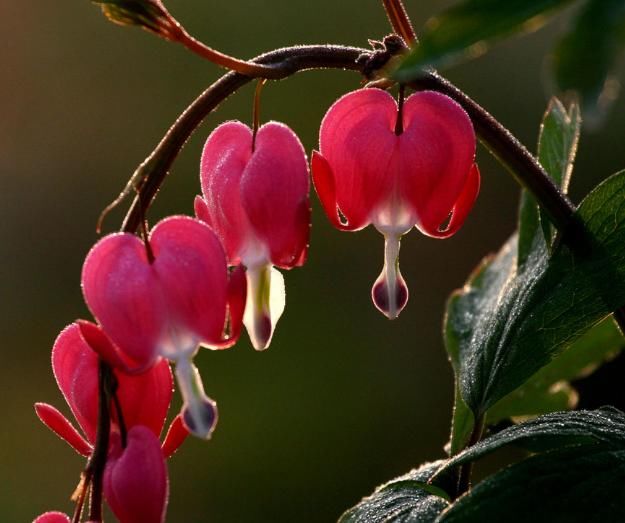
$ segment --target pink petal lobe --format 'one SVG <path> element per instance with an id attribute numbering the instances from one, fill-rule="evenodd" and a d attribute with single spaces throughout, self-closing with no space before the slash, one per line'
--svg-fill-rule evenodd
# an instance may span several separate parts
<path id="1" fill-rule="evenodd" d="M 147 426 L 158 438 L 162 431 L 170 404 L 173 390 L 173 379 L 169 363 L 163 359 L 147 372 L 140 375 L 127 375 L 117 371 L 115 372 L 118 382 L 117 396 L 120 402 L 125 423 L 128 428 L 138 425 Z M 113 408 L 114 420 L 116 416 Z"/>
<path id="2" fill-rule="evenodd" d="M 269 122 L 259 129 L 256 138 L 255 148 L 241 178 L 241 201 L 255 235 L 269 250 L 269 257 L 272 264 L 284 268 L 290 268 L 294 266 L 308 242 L 310 225 L 310 208 L 308 200 L 309 188 L 309 176 L 306 155 L 302 145 L 295 133 L 286 125 L 276 122 Z"/>
<path id="3" fill-rule="evenodd" d="M 326 160 L 318 151 L 314 150 L 312 156 L 311 165 L 312 177 L 315 189 L 324 210 L 327 216 L 331 222 L 337 229 L 345 231 L 355 231 L 362 228 L 368 224 L 368 222 L 358 223 L 342 223 L 336 199 L 336 191 L 334 177 L 331 168 Z"/>
<path id="4" fill-rule="evenodd" d="M 177 415 L 170 425 L 162 445 L 162 450 L 163 456 L 167 459 L 175 453 L 186 439 L 189 434 L 188 430 L 183 423 L 181 415 Z"/>
<path id="5" fill-rule="evenodd" d="M 444 230 L 440 230 L 440 223 L 430 223 L 424 222 L 420 224 L 419 228 L 423 233 L 433 237 L 442 239 L 447 238 L 456 233 L 463 224 L 468 214 L 472 208 L 477 198 L 480 187 L 480 173 L 477 165 L 474 163 L 466 180 L 465 185 L 460 195 L 453 208 L 449 222 Z"/>
<path id="6" fill-rule="evenodd" d="M 64 329 L 57 338 L 54 344 L 52 352 L 52 364 L 54 375 L 58 385 L 74 415 L 89 441 L 93 442 L 95 437 L 97 418 L 98 392 L 98 357 L 81 336 L 79 326 L 74 323 Z"/>
<path id="7" fill-rule="evenodd" d="M 394 185 L 393 172 L 389 167 L 398 148 L 398 138 L 394 133 L 397 114 L 397 106 L 391 95 L 379 89 L 362 89 L 347 94 L 335 102 L 327 112 L 322 122 L 320 132 L 320 153 L 325 159 L 333 175 L 336 199 L 336 205 L 345 218 L 350 229 L 359 229 L 369 224 L 373 213 L 380 202 L 386 199 Z M 326 172 L 315 173 L 316 178 L 329 176 Z"/>
<path id="8" fill-rule="evenodd" d="M 127 437 L 127 445 L 124 450 L 117 444 L 109 457 L 104 474 L 104 494 L 109 505 L 120 523 L 160 523 L 164 522 L 168 495 L 168 486 L 167 469 L 158 439 L 148 427 L 136 426 L 129 430 Z"/>
<path id="9" fill-rule="evenodd" d="M 437 228 L 447 220 L 461 194 L 474 163 L 476 140 L 472 124 L 468 116 L 461 106 L 447 96 L 431 91 L 424 91 L 413 94 L 406 99 L 404 107 L 404 131 L 400 137 L 400 148 L 398 158 L 399 193 L 402 201 L 409 206 L 416 216 L 417 226 L 431 232 L 433 228 Z"/>
<path id="10" fill-rule="evenodd" d="M 194 200 L 194 209 L 197 219 L 201 221 L 207 225 L 212 228 L 211 219 L 210 213 L 206 201 L 200 196 L 196 196 Z"/>
<path id="11" fill-rule="evenodd" d="M 91 311 L 114 344 L 118 346 L 126 355 L 140 366 L 148 366 L 156 360 L 158 344 L 166 317 L 166 312 L 154 270 L 148 261 L 143 243 L 138 237 L 127 233 L 119 233 L 104 237 L 90 251 L 83 266 L 82 282 L 85 299 Z"/>
<path id="12" fill-rule="evenodd" d="M 42 422 L 59 437 L 65 441 L 77 452 L 83 456 L 88 457 L 92 451 L 92 447 L 62 414 L 55 408 L 50 405 L 43 403 L 35 403 L 35 410 L 37 415 Z"/>
<path id="13" fill-rule="evenodd" d="M 229 348 L 235 344 L 239 339 L 242 327 L 247 295 L 247 286 L 246 273 L 243 266 L 238 266 L 230 272 L 228 282 L 228 331 L 227 336 L 223 337 L 221 343 L 211 345 L 210 348 L 217 349 L 224 349 Z"/>
<path id="14" fill-rule="evenodd" d="M 219 126 L 211 133 L 204 147 L 201 162 L 201 184 L 206 206 L 206 213 L 197 216 L 210 225 L 220 238 L 226 251 L 229 263 L 234 266 L 240 262 L 240 250 L 249 232 L 249 224 L 244 210 L 241 204 L 240 185 L 243 172 L 252 154 L 252 130 L 240 122 L 229 121 Z"/>
<path id="15" fill-rule="evenodd" d="M 138 374 L 146 371 L 146 365 L 139 366 L 110 341 L 104 332 L 101 327 L 88 321 L 80 319 L 76 321 L 80 329 L 80 332 L 83 338 L 92 350 L 96 352 L 100 358 L 107 362 L 110 366 L 127 374 Z"/>
<path id="16" fill-rule="evenodd" d="M 211 345 L 221 343 L 226 316 L 228 276 L 225 255 L 219 239 L 209 227 L 198 220 L 183 216 L 174 216 L 159 222 L 150 235 L 150 241 L 155 257 L 153 266 L 158 275 L 158 282 L 168 310 L 168 341 L 175 351 L 186 350 L 194 352 L 200 342 Z"/>
<path id="17" fill-rule="evenodd" d="M 37 517 L 32 523 L 70 523 L 70 518 L 66 514 L 55 511 L 47 512 Z"/>

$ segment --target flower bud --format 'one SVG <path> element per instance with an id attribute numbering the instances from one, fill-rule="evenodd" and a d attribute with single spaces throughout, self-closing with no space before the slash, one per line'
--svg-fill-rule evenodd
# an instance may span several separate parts
<path id="1" fill-rule="evenodd" d="M 168 40 L 176 40 L 182 31 L 179 25 L 169 13 L 160 0 L 92 0 L 99 5 L 106 17 L 113 22 L 121 25 L 130 26 L 137 26 L 154 33 Z"/>
<path id="2" fill-rule="evenodd" d="M 106 500 L 120 523 L 164 523 L 168 494 L 168 484 L 167 469 L 158 438 L 146 427 L 139 425 L 128 430 L 126 447 L 122 448 L 120 442 L 116 441 L 108 459 L 104 475 L 104 492 Z"/>

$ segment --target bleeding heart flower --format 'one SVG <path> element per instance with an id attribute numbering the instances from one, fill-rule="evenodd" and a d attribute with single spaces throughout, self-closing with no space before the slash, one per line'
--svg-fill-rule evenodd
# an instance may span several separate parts
<path id="1" fill-rule="evenodd" d="M 400 238 L 415 225 L 423 234 L 436 238 L 448 238 L 459 229 L 473 205 L 479 191 L 480 179 L 479 170 L 474 162 L 476 142 L 473 126 L 467 114 L 457 103 L 445 95 L 428 91 L 415 93 L 406 99 L 401 112 L 391 94 L 378 89 L 362 89 L 345 95 L 333 104 L 322 121 L 320 132 L 320 151 L 313 152 L 312 165 L 313 181 L 324 209 L 332 223 L 340 230 L 355 231 L 372 224 L 385 236 L 384 269 L 372 289 L 372 298 L 377 308 L 391 319 L 396 318 L 407 302 L 408 290 L 399 270 Z"/>
<path id="2" fill-rule="evenodd" d="M 87 343 L 81 333 L 81 327 L 75 322 L 64 329 L 55 342 L 52 352 L 52 367 L 58 385 L 81 429 L 84 436 L 56 408 L 44 403 L 36 403 L 35 409 L 42 422 L 83 456 L 87 457 L 91 454 L 96 435 L 98 400 L 98 383 L 99 361 L 98 356 Z M 113 371 L 118 384 L 116 392 L 127 429 L 140 425 L 146 427 L 158 438 L 162 431 L 171 400 L 173 380 L 167 361 L 162 360 L 147 372 L 136 376 L 129 376 L 117 370 Z M 169 428 L 163 444 L 163 454 L 167 457 L 173 454 L 185 439 L 187 433 L 178 415 Z M 117 433 L 120 429 L 115 409 L 112 409 L 112 432 Z"/>
<path id="3" fill-rule="evenodd" d="M 149 260 L 144 243 L 137 236 L 126 233 L 111 234 L 99 241 L 90 251 L 83 266 L 82 282 L 85 300 L 113 345 L 98 342 L 98 352 L 111 363 L 141 369 L 164 357 L 176 363 L 176 374 L 184 402 L 183 417 L 186 425 L 197 436 L 210 438 L 217 416 L 215 402 L 207 397 L 192 360 L 201 343 L 213 349 L 233 346 L 240 333 L 246 293 L 243 269 L 228 272 L 224 251 L 216 235 L 202 222 L 189 217 L 177 216 L 163 220 L 151 231 L 149 242 L 154 259 Z"/>
<path id="4" fill-rule="evenodd" d="M 201 184 L 204 198 L 197 196 L 195 202 L 196 215 L 216 232 L 225 247 L 229 265 L 233 266 L 241 264 L 247 268 L 248 297 L 244 321 L 254 347 L 263 351 L 269 344 L 276 324 L 283 311 L 285 302 L 283 276 L 271 266 L 288 269 L 304 264 L 307 253 L 310 226 L 309 181 L 306 157 L 303 147 L 294 132 L 282 123 L 270 122 L 260 127 L 254 140 L 252 130 L 241 122 L 231 121 L 218 126 L 209 137 L 204 147 L 201 163 Z"/>
<path id="5" fill-rule="evenodd" d="M 115 369 L 113 371 L 117 383 L 116 394 L 127 431 L 125 444 L 122 448 L 122 428 L 115 408 L 111 408 L 111 438 L 104 480 L 104 490 L 107 501 L 122 523 L 162 522 L 164 518 L 168 484 L 165 459 L 173 454 L 189 435 L 179 415 L 170 426 L 162 446 L 159 441 L 171 400 L 173 380 L 168 362 L 164 358 L 145 373 L 132 376 Z M 89 331 L 91 339 L 101 339 L 105 335 L 100 331 L 99 337 L 94 334 L 100 327 L 83 321 L 69 326 L 62 331 L 55 342 L 52 352 L 53 371 L 58 385 L 83 432 L 84 436 L 56 409 L 48 404 L 36 403 L 35 409 L 42 422 L 83 456 L 90 457 L 95 440 L 99 397 L 98 388 L 100 359 L 82 335 Z M 37 519 L 37 523 L 65 523 L 64 513 L 46 513 Z"/>
<path id="6" fill-rule="evenodd" d="M 168 482 L 167 469 L 158 438 L 146 427 L 138 425 L 133 427 L 128 431 L 126 448 L 122 448 L 119 438 L 114 439 L 105 470 L 104 477 L 104 494 L 109 505 L 121 523 L 163 523 L 165 516 L 168 494 Z"/>

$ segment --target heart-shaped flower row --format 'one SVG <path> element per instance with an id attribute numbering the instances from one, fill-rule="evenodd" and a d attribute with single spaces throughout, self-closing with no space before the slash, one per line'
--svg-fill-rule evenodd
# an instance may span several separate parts
<path id="1" fill-rule="evenodd" d="M 192 359 L 201 345 L 217 350 L 234 345 L 244 322 L 256 350 L 267 348 L 285 304 L 284 279 L 274 266 L 287 270 L 303 264 L 307 255 L 310 224 L 309 175 L 306 154 L 297 136 L 287 126 L 272 121 L 255 132 L 240 122 L 228 122 L 218 127 L 205 142 L 201 165 L 202 197 L 195 198 L 196 219 L 178 215 L 159 222 L 144 240 L 131 233 L 111 234 L 100 240 L 90 251 L 83 266 L 82 283 L 84 297 L 98 324 L 79 321 L 61 334 L 52 353 L 56 379 L 86 437 L 82 436 L 54 407 L 38 403 L 37 412 L 45 423 L 83 455 L 90 456 L 95 436 L 98 398 L 98 356 L 114 368 L 119 385 L 117 393 L 128 431 L 124 439 L 113 411 L 111 444 L 105 478 L 106 497 L 122 522 L 161 521 L 168 489 L 164 459 L 189 431 L 203 438 L 210 437 L 217 418 L 216 403 L 207 397 Z M 360 89 L 339 99 L 329 110 L 321 125 L 319 152 L 313 152 L 312 177 L 326 215 L 337 229 L 355 231 L 372 224 L 385 236 L 384 269 L 372 289 L 373 303 L 390 318 L 396 317 L 408 301 L 408 290 L 399 270 L 399 239 L 414 226 L 426 235 L 439 238 L 450 237 L 462 225 L 479 192 L 480 176 L 475 162 L 475 135 L 469 118 L 458 104 L 440 93 L 418 92 L 397 105 L 389 93 L 376 89 Z M 158 442 L 171 396 L 171 373 L 166 359 L 174 363 L 184 408 L 173 424 L 161 450 Z M 51 522 L 60 515 L 52 513 L 40 516 Z"/>

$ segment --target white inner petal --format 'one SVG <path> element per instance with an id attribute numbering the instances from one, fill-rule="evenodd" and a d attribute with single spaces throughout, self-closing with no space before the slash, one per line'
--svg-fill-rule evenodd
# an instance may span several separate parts
<path id="1" fill-rule="evenodd" d="M 283 275 L 271 265 L 265 265 L 258 267 L 248 268 L 246 273 L 247 279 L 247 298 L 243 321 L 255 349 L 264 350 L 270 343 L 275 327 L 285 308 L 285 288 Z"/>

